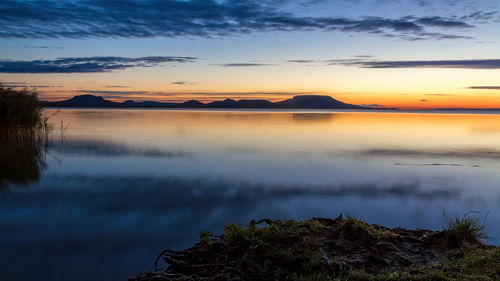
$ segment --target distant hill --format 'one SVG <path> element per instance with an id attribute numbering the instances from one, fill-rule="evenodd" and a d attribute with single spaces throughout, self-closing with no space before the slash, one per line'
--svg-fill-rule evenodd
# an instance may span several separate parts
<path id="1" fill-rule="evenodd" d="M 110 101 L 105 99 L 101 97 L 96 96 L 87 94 L 88 95 L 83 95 L 75 96 L 68 100 L 61 101 L 49 103 L 45 101 L 45 104 L 53 105 L 58 106 L 81 107 L 116 107 L 122 105 L 119 103 Z"/>
<path id="2" fill-rule="evenodd" d="M 313 95 L 304 95 L 294 96 L 293 98 L 277 102 L 273 102 L 266 100 L 248 100 L 244 99 L 240 100 L 227 99 L 223 101 L 218 101 L 207 103 L 203 103 L 197 100 L 191 100 L 181 103 L 167 103 L 151 101 L 146 101 L 138 102 L 130 100 L 121 103 L 108 100 L 101 97 L 90 95 L 79 95 L 70 99 L 61 101 L 51 102 L 43 102 L 44 106 L 55 107 L 117 107 L 121 108 L 148 107 L 177 108 L 235 108 L 290 109 L 367 109 L 365 107 L 344 103 L 329 96 Z"/>
<path id="3" fill-rule="evenodd" d="M 147 101 L 137 102 L 132 100 L 128 100 L 120 104 L 121 106 L 126 107 L 164 107 L 173 106 L 177 104 L 175 103 L 167 103 L 151 101 Z"/>
<path id="4" fill-rule="evenodd" d="M 171 107 L 182 108 L 201 108 L 205 106 L 205 104 L 199 101 L 195 100 L 190 100 L 183 103 L 177 104 L 175 104 Z"/>
<path id="5" fill-rule="evenodd" d="M 291 99 L 288 99 L 280 102 L 274 103 L 280 108 L 292 108 L 315 109 L 329 109 L 333 108 L 338 109 L 360 109 L 364 107 L 344 103 L 337 100 L 329 96 L 313 95 L 301 95 L 299 96 L 295 96 Z"/>

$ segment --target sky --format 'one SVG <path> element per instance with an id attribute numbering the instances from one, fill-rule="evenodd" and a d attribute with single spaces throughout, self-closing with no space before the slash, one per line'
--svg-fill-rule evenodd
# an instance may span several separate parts
<path id="1" fill-rule="evenodd" d="M 203 0 L 0 0 L 0 81 L 4 86 L 36 88 L 42 100 L 59 100 L 82 94 L 92 94 L 116 101 L 135 100 L 152 100 L 178 102 L 195 99 L 206 102 L 228 98 L 281 100 L 300 94 L 329 95 L 344 102 L 375 107 L 396 107 L 406 109 L 449 107 L 472 108 L 500 108 L 500 0 Z"/>

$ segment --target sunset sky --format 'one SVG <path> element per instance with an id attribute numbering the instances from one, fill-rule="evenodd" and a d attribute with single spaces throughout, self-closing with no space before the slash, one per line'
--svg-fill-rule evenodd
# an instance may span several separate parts
<path id="1" fill-rule="evenodd" d="M 43 100 L 59 100 L 82 94 L 93 94 L 117 101 L 134 100 L 182 101 L 190 99 L 210 101 L 228 98 L 281 100 L 299 94 L 323 94 L 352 104 L 406 108 L 467 107 L 478 108 L 500 108 L 500 0 L 244 0 L 225 1 L 203 0 L 128 0 L 83 0 L 61 1 L 1 0 L 0 5 L 0 81 L 4 86 L 27 86 L 37 88 Z"/>

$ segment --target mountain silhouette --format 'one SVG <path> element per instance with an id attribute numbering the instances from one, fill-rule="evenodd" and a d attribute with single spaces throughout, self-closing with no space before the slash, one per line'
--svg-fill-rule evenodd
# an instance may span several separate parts
<path id="1" fill-rule="evenodd" d="M 137 102 L 132 100 L 128 100 L 122 103 L 121 102 L 121 106 L 126 107 L 164 107 L 173 106 L 177 104 L 175 103 L 168 103 L 152 101 L 147 101 Z"/>
<path id="2" fill-rule="evenodd" d="M 195 100 L 190 100 L 183 103 L 173 105 L 173 107 L 182 108 L 201 108 L 207 105 L 199 101 Z"/>
<path id="3" fill-rule="evenodd" d="M 57 106 L 86 107 L 115 107 L 120 106 L 120 103 L 110 101 L 98 96 L 96 96 L 87 94 L 85 95 L 81 95 L 75 96 L 71 99 L 52 103 Z"/>
<path id="4" fill-rule="evenodd" d="M 238 101 L 228 98 L 223 101 L 216 101 L 206 104 L 206 107 L 211 108 L 229 108 L 237 102 Z"/>
<path id="5" fill-rule="evenodd" d="M 362 107 L 341 102 L 329 96 L 313 95 L 300 95 L 280 102 L 274 103 L 280 108 L 292 108 L 315 109 L 329 109 L 333 108 L 338 109 L 358 109 L 362 108 Z"/>
<path id="6" fill-rule="evenodd" d="M 65 107 L 126 107 L 130 108 L 137 107 L 151 107 L 174 108 L 235 108 L 290 109 L 365 109 L 365 107 L 344 103 L 329 96 L 315 95 L 299 95 L 292 98 L 277 102 L 272 102 L 267 100 L 255 99 L 244 99 L 240 100 L 226 99 L 223 101 L 216 101 L 208 103 L 204 103 L 197 100 L 191 100 L 181 103 L 169 103 L 150 101 L 145 101 L 137 102 L 132 100 L 128 100 L 122 103 L 110 101 L 98 96 L 88 95 L 78 95 L 70 99 L 61 101 L 51 102 L 43 102 L 44 106 Z"/>

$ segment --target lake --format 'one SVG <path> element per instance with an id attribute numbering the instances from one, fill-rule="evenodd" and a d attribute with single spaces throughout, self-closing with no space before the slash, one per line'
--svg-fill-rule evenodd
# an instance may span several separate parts
<path id="1" fill-rule="evenodd" d="M 0 175 L 0 259 L 2 280 L 126 280 L 144 271 L 153 270 L 153 261 L 163 249 L 183 249 L 195 243 L 201 230 L 211 230 L 218 235 L 227 222 L 246 223 L 253 219 L 306 219 L 314 217 L 337 217 L 340 213 L 390 227 L 441 229 L 444 221 L 442 209 L 451 217 L 473 211 L 486 218 L 487 230 L 491 238 L 500 239 L 500 162 L 500 115 L 461 113 L 318 111 L 238 111 L 196 110 L 46 109 L 54 125 L 53 141 L 46 153 L 33 155 L 21 152 L 2 165 L 4 171 Z"/>

